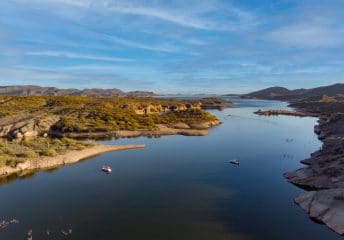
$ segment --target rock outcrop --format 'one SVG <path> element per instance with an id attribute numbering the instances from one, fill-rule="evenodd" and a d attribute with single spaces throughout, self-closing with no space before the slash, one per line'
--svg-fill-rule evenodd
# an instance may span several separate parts
<path id="1" fill-rule="evenodd" d="M 305 117 L 310 115 L 300 111 L 277 110 L 271 110 L 263 111 L 259 109 L 258 111 L 254 112 L 255 114 L 265 116 L 274 116 L 281 115 L 294 116 Z"/>
<path id="2" fill-rule="evenodd" d="M 295 201 L 298 204 L 309 214 L 311 218 L 315 220 L 326 224 L 330 228 L 339 234 L 344 235 L 344 188 L 336 188 L 332 189 L 306 192 L 296 198 Z"/>
<path id="3" fill-rule="evenodd" d="M 315 190 L 314 191 L 306 192 L 297 197 L 294 201 L 298 204 L 313 218 L 325 224 L 339 234 L 344 235 L 344 114 L 338 113 L 322 115 L 319 118 L 319 124 L 315 127 L 315 131 L 323 142 L 323 145 L 321 149 L 311 154 L 310 158 L 300 161 L 308 166 L 285 174 L 288 181 L 305 189 Z"/>
<path id="4" fill-rule="evenodd" d="M 201 123 L 193 123 L 189 124 L 190 128 L 195 129 L 208 129 L 210 128 L 218 125 L 222 123 L 221 122 L 217 120 L 216 121 L 212 121 Z"/>
<path id="5" fill-rule="evenodd" d="M 5 117 L 0 119 L 0 137 L 13 138 L 31 137 L 47 135 L 54 124 L 59 121 L 60 117 L 52 115 L 45 117 L 38 117 L 33 115 L 19 116 L 15 116 Z"/>
<path id="6" fill-rule="evenodd" d="M 256 112 L 257 114 L 269 116 L 274 115 L 314 116 L 319 117 L 318 123 L 313 130 L 323 142 L 321 149 L 311 154 L 310 158 L 301 161 L 306 167 L 284 174 L 288 181 L 307 190 L 313 191 L 303 193 L 294 201 L 301 206 L 311 217 L 325 224 L 339 234 L 344 235 L 344 199 L 343 195 L 344 183 L 344 84 L 336 84 L 330 86 L 311 89 L 307 90 L 303 89 L 295 90 L 291 91 L 287 89 L 279 88 L 271 88 L 246 95 L 243 97 L 282 100 L 289 100 L 289 106 L 298 109 L 295 111 L 273 110 Z"/>
<path id="7" fill-rule="evenodd" d="M 323 145 L 321 149 L 311 154 L 310 158 L 300 161 L 307 165 L 307 167 L 299 169 L 293 172 L 287 173 L 284 175 L 289 181 L 304 188 L 318 189 L 339 188 L 344 187 L 344 114 L 337 113 L 330 115 L 324 115 L 320 116 L 317 127 L 315 125 L 315 131 L 318 135 L 319 139 L 323 140 Z"/>

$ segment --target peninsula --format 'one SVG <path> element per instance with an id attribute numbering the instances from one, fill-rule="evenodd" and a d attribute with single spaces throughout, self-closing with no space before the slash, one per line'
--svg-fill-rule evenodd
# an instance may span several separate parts
<path id="1" fill-rule="evenodd" d="M 94 155 L 110 151 L 144 147 L 140 145 L 106 146 L 97 144 L 93 141 L 84 141 L 79 138 L 118 137 L 155 136 L 180 134 L 190 136 L 202 136 L 207 135 L 209 129 L 221 123 L 217 118 L 202 109 L 218 109 L 228 102 L 221 99 L 211 98 L 206 99 L 190 100 L 161 99 L 148 97 L 134 97 L 130 96 L 118 97 L 70 96 L 30 95 L 22 95 L 17 86 L 16 91 L 20 95 L 0 95 L 0 175 L 8 175 L 21 171 L 55 167 L 59 165 L 69 164 Z"/>

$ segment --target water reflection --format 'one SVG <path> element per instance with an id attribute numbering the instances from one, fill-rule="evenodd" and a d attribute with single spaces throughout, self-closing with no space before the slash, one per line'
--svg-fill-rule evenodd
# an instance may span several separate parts
<path id="1" fill-rule="evenodd" d="M 15 181 L 11 178 L 0 187 L 0 197 L 2 204 L 0 208 L 1 219 L 16 218 L 21 222 L 0 231 L 0 239 L 25 239 L 27 232 L 32 229 L 33 239 L 100 239 L 212 239 L 315 239 L 341 239 L 322 225 L 313 223 L 299 207 L 295 206 L 292 199 L 303 191 L 287 182 L 282 176 L 284 172 L 296 169 L 301 166 L 299 162 L 321 146 L 313 132 L 314 118 L 299 118 L 284 116 L 268 118 L 251 114 L 258 108 L 286 108 L 286 103 L 243 100 L 238 100 L 237 107 L 213 112 L 222 120 L 223 124 L 211 130 L 207 137 L 168 136 L 159 138 L 114 139 L 105 141 L 106 144 L 145 143 L 145 148 L 104 154 L 71 166 L 59 168 L 52 172 L 40 172 L 28 178 Z M 104 174 L 99 168 L 107 163 L 114 171 L 110 174 Z M 240 159 L 240 166 L 233 166 L 227 162 L 235 158 Z M 72 228 L 72 233 L 67 236 L 63 235 L 62 229 L 65 233 Z M 285 139 L 294 139 L 289 143 Z M 51 235 L 47 236 L 47 229 Z"/>

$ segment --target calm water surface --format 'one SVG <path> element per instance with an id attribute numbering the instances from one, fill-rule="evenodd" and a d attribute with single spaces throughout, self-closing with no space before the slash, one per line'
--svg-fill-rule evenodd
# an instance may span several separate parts
<path id="1" fill-rule="evenodd" d="M 147 144 L 144 149 L 140 149 L 108 153 L 76 164 L 49 172 L 40 172 L 24 179 L 14 179 L 10 181 L 3 181 L 0 187 L 0 219 L 16 218 L 21 222 L 0 231 L 0 239 L 8 240 L 25 239 L 28 229 L 33 229 L 33 239 L 71 239 L 80 240 L 95 239 L 99 240 L 126 239 L 176 239 L 180 240 L 205 239 L 259 239 L 263 240 L 276 239 L 301 239 L 324 240 L 341 239 L 337 235 L 323 226 L 311 221 L 301 209 L 294 204 L 292 199 L 303 191 L 287 182 L 282 176 L 283 173 L 301 167 L 300 161 L 321 146 L 313 131 L 316 118 L 300 118 L 288 116 L 270 117 L 255 116 L 252 112 L 258 109 L 277 108 L 286 108 L 286 103 L 249 100 L 237 100 L 237 108 L 228 108 L 221 112 L 213 111 L 224 123 L 213 129 L 207 137 L 172 136 L 157 138 L 122 139 L 104 142 L 108 144 L 139 143 Z M 105 174 L 99 170 L 103 164 L 110 164 L 113 170 L 112 174 Z M 237 157 L 241 162 L 240 166 L 230 165 L 228 161 Z M 62 229 L 72 229 L 72 234 L 66 237 L 61 234 Z M 49 228 L 50 235 L 45 234 Z"/>

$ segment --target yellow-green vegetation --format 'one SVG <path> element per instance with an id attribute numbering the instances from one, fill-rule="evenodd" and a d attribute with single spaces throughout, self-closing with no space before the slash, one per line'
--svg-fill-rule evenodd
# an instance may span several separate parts
<path id="1" fill-rule="evenodd" d="M 131 130 L 142 129 L 153 130 L 157 128 L 157 124 L 164 123 L 174 123 L 178 122 L 187 123 L 198 123 L 215 120 L 216 118 L 210 114 L 200 109 L 200 105 L 199 101 L 146 98 L 120 97 L 110 98 L 82 97 L 78 96 L 0 96 L 0 117 L 9 116 L 19 114 L 33 114 L 36 116 L 45 115 L 57 115 L 62 118 L 51 129 L 61 132 L 105 132 L 117 130 Z"/>
<path id="2" fill-rule="evenodd" d="M 329 97 L 325 95 L 322 96 L 305 98 L 303 99 L 299 99 L 291 101 L 291 106 L 297 108 L 306 109 L 308 112 L 325 114 L 340 113 L 344 113 L 344 96 Z"/>
<path id="3" fill-rule="evenodd" d="M 171 112 L 158 116 L 154 116 L 156 117 L 155 122 L 162 124 L 175 123 L 183 122 L 184 123 L 190 124 L 195 123 L 206 122 L 215 121 L 216 117 L 205 111 L 198 109 L 187 109 L 187 110 Z"/>
<path id="4" fill-rule="evenodd" d="M 0 167 L 7 166 L 15 167 L 19 163 L 29 160 L 33 158 L 45 156 L 53 157 L 59 154 L 62 154 L 68 151 L 75 150 L 80 150 L 94 145 L 94 143 L 85 141 L 80 141 L 68 138 L 51 138 L 38 137 L 34 138 L 26 138 L 19 140 L 14 140 L 10 141 L 5 139 L 0 139 Z"/>

